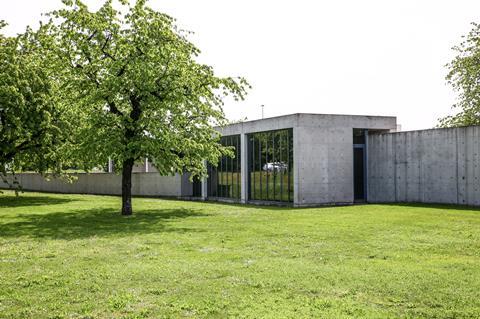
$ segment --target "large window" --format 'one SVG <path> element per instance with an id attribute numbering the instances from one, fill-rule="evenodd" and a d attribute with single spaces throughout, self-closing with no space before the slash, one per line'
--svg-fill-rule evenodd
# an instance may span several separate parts
<path id="1" fill-rule="evenodd" d="M 292 129 L 279 130 L 255 133 L 248 135 L 249 149 L 248 159 L 249 175 L 249 199 L 256 200 L 293 202 L 293 133 Z"/>
<path id="2" fill-rule="evenodd" d="M 240 135 L 233 135 L 231 136 L 222 136 L 220 143 L 224 146 L 232 147 L 235 156 L 233 158 L 225 156 L 220 159 L 218 166 L 208 165 L 208 196 L 214 197 L 241 199 L 241 154 Z"/>

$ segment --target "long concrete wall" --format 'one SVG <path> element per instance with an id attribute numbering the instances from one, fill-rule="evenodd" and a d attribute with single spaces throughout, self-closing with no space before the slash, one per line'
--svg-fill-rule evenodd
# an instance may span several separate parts
<path id="1" fill-rule="evenodd" d="M 62 193 L 90 194 L 109 195 L 121 195 L 121 175 L 105 173 L 94 173 L 90 174 L 84 173 L 71 174 L 78 179 L 72 183 L 68 183 L 60 179 L 52 179 L 48 181 L 39 174 L 27 173 L 22 174 L 18 174 L 17 178 L 24 190 L 47 192 Z M 184 178 L 178 174 L 174 176 L 161 176 L 157 173 L 134 173 L 132 176 L 132 194 L 138 196 L 168 196 L 177 197 L 182 196 L 182 181 Z M 0 181 L 0 188 L 7 188 L 7 185 Z"/>
<path id="2" fill-rule="evenodd" d="M 480 205 L 480 127 L 467 127 L 463 128 L 439 129 L 395 133 L 370 135 L 368 139 L 368 202 L 406 202 L 439 203 L 474 205 Z"/>

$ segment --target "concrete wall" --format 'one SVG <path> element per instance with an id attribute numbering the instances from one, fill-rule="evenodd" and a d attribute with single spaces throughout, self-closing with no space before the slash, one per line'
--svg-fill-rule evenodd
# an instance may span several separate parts
<path id="1" fill-rule="evenodd" d="M 368 202 L 411 202 L 480 205 L 480 127 L 466 127 L 462 128 L 440 129 L 384 134 L 370 135 L 368 139 Z"/>
<path id="2" fill-rule="evenodd" d="M 18 180 L 25 190 L 61 193 L 95 194 L 108 195 L 121 195 L 121 176 L 116 174 L 100 173 L 89 174 L 83 173 L 71 174 L 78 179 L 72 183 L 67 183 L 59 179 L 53 179 L 48 181 L 39 174 L 27 173 L 17 175 Z M 157 173 L 134 173 L 132 176 L 132 194 L 140 196 L 170 196 L 177 197 L 182 196 L 182 178 L 180 175 L 170 176 L 161 176 Z M 7 188 L 8 186 L 4 184 L 0 180 L 0 188 Z"/>
<path id="3" fill-rule="evenodd" d="M 391 117 L 349 116 L 325 115 L 319 116 L 307 114 L 300 114 L 298 125 L 294 130 L 295 175 L 297 176 L 295 186 L 297 190 L 296 206 L 305 206 L 321 204 L 339 204 L 352 203 L 354 199 L 353 188 L 353 128 L 376 130 L 394 130 L 396 126 L 396 119 Z"/>

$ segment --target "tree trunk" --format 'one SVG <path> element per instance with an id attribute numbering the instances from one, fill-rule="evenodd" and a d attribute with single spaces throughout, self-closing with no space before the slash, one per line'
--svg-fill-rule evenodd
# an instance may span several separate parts
<path id="1" fill-rule="evenodd" d="M 128 159 L 123 162 L 122 177 L 122 209 L 121 214 L 125 216 L 132 215 L 133 211 L 132 210 L 132 200 L 131 195 L 132 179 L 132 171 L 134 163 L 134 159 Z"/>

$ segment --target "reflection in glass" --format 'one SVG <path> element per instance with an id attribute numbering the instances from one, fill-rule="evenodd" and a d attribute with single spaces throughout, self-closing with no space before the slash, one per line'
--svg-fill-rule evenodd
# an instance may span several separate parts
<path id="1" fill-rule="evenodd" d="M 285 129 L 283 130 L 271 131 L 248 134 L 249 152 L 249 199 L 254 200 L 293 202 L 293 133 L 292 129 Z"/>

